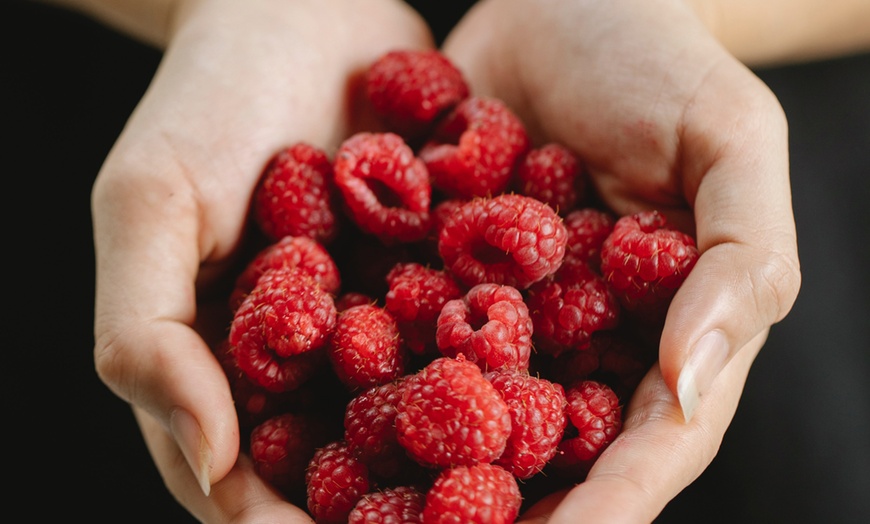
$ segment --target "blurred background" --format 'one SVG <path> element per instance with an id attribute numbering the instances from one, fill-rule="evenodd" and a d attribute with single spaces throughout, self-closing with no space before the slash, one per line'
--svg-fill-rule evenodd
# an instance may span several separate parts
<path id="1" fill-rule="evenodd" d="M 5 330 L 4 424 L 14 494 L 36 501 L 25 505 L 15 498 L 6 499 L 24 511 L 83 518 L 89 522 L 194 522 L 165 489 L 145 447 L 130 410 L 101 383 L 93 369 L 93 332 L 94 266 L 89 195 L 94 176 L 158 66 L 161 54 L 80 16 L 25 0 L 4 0 L 0 6 L 2 141 L 4 266 L 7 270 Z M 774 328 L 751 373 L 738 412 L 710 469 L 664 509 L 659 522 L 758 523 L 781 522 L 870 523 L 870 183 L 870 56 L 866 55 L 756 71 L 780 98 L 790 122 L 794 201 L 803 271 L 803 287 L 792 313 Z M 436 13 L 435 3 L 416 2 L 424 14 Z M 435 26 L 439 34 L 454 18 Z"/>

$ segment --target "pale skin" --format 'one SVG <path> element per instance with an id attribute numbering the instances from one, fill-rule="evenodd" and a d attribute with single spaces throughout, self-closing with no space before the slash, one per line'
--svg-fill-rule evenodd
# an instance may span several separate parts
<path id="1" fill-rule="evenodd" d="M 800 274 L 788 175 L 787 125 L 776 99 L 740 61 L 787 61 L 859 50 L 869 45 L 862 31 L 828 46 L 808 46 L 811 32 L 792 31 L 774 45 L 740 47 L 724 20 L 754 20 L 746 3 L 631 0 L 620 2 L 548 0 L 535 10 L 516 8 L 523 0 L 486 0 L 470 12 L 445 42 L 444 51 L 465 71 L 474 92 L 500 97 L 519 113 L 537 140 L 558 140 L 576 149 L 608 203 L 620 214 L 650 207 L 665 210 L 674 223 L 696 234 L 703 255 L 671 306 L 660 344 L 660 363 L 648 373 L 629 405 L 624 432 L 599 460 L 586 482 L 542 502 L 521 518 L 523 522 L 630 522 L 650 521 L 709 465 L 736 410 L 747 374 L 771 326 L 788 314 L 800 286 Z M 239 243 L 251 193 L 266 159 L 281 146 L 303 139 L 331 151 L 352 131 L 373 128 L 370 116 L 351 112 L 348 91 L 354 77 L 388 48 L 430 48 L 433 43 L 424 21 L 398 1 L 344 2 L 337 0 L 208 0 L 136 2 L 69 0 L 69 4 L 166 51 L 158 72 L 102 168 L 92 194 L 97 261 L 95 368 L 108 387 L 132 406 L 151 454 L 170 492 L 198 520 L 209 523 L 312 522 L 303 510 L 290 505 L 260 479 L 239 449 L 241 439 L 227 382 L 208 345 L 225 326 L 223 315 L 210 316 L 209 300 L 223 304 L 210 285 L 224 276 Z M 702 335 L 721 332 L 712 371 L 686 386 L 686 362 Z M 839 29 L 867 4 L 844 0 L 842 14 L 830 7 L 818 23 Z M 797 19 L 815 3 L 805 0 L 783 8 Z"/>

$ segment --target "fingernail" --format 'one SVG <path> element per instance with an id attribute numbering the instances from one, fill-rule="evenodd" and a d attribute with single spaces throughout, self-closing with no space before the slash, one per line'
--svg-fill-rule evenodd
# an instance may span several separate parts
<path id="1" fill-rule="evenodd" d="M 199 425 L 192 415 L 183 409 L 177 409 L 172 412 L 169 421 L 170 429 L 174 438 L 179 445 L 184 456 L 192 470 L 201 488 L 207 497 L 210 492 L 210 485 L 209 474 L 212 463 L 212 454 Z"/>
<path id="2" fill-rule="evenodd" d="M 728 343 L 723 332 L 714 329 L 701 337 L 695 345 L 679 376 L 677 384 L 678 399 L 686 422 L 690 421 L 703 395 L 711 386 L 715 378 L 725 366 L 729 352 Z"/>

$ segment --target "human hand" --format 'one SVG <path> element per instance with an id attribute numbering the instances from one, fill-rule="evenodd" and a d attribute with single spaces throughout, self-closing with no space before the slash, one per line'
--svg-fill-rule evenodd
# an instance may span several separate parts
<path id="1" fill-rule="evenodd" d="M 517 112 L 537 142 L 556 141 L 573 149 L 583 161 L 597 191 L 610 208 L 621 215 L 647 209 L 660 209 L 672 224 L 695 235 L 702 255 L 670 305 L 660 341 L 659 362 L 642 381 L 628 407 L 623 431 L 598 460 L 585 481 L 568 492 L 555 494 L 528 511 L 525 522 L 649 522 L 710 464 L 733 417 L 752 362 L 765 341 L 769 328 L 789 312 L 801 284 L 791 203 L 786 120 L 776 99 L 761 81 L 720 46 L 688 7 L 678 0 L 608 2 L 551 0 L 535 3 L 534 10 L 521 0 L 485 0 L 472 9 L 446 40 L 442 50 L 465 72 L 475 94 L 499 97 Z"/>
<path id="2" fill-rule="evenodd" d="M 253 189 L 269 157 L 283 146 L 303 140 L 330 152 L 355 129 L 373 128 L 366 115 L 352 112 L 350 98 L 355 76 L 388 49 L 432 47 L 432 39 L 423 21 L 402 2 L 386 0 L 361 4 L 327 0 L 287 2 L 275 1 L 193 0 L 176 4 L 174 28 L 156 76 L 106 160 L 93 189 L 92 200 L 97 266 L 95 365 L 100 377 L 115 394 L 131 403 L 150 452 L 171 494 L 202 522 L 311 522 L 305 512 L 290 505 L 256 475 L 248 459 L 241 455 L 238 421 L 226 377 L 209 347 L 228 327 L 225 280 L 240 246 Z"/>

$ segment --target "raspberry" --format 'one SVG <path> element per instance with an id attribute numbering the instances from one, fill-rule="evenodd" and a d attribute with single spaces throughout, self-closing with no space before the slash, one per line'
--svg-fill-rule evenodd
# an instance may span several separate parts
<path id="1" fill-rule="evenodd" d="M 504 192 L 510 184 L 514 168 L 518 158 L 527 151 L 530 143 L 523 123 L 502 101 L 492 98 L 470 96 L 461 102 L 436 128 L 432 137 L 420 150 L 419 157 L 425 163 L 432 180 L 432 185 L 450 197 L 466 198 L 495 196 Z"/>
<path id="2" fill-rule="evenodd" d="M 254 289 L 241 304 L 235 314 L 230 329 L 229 342 L 232 346 L 239 368 L 256 382 L 270 391 L 286 391 L 295 388 L 315 371 L 321 362 L 322 352 L 316 352 L 324 343 L 335 326 L 337 314 L 332 297 L 324 291 L 312 278 L 300 270 L 283 268 L 268 269 L 261 277 Z"/>
<path id="3" fill-rule="evenodd" d="M 548 143 L 538 148 L 530 149 L 517 163 L 515 182 L 519 193 L 535 198 L 547 204 L 563 216 L 573 210 L 577 204 L 585 199 L 586 181 L 580 161 L 572 151 L 558 143 Z"/>
<path id="4" fill-rule="evenodd" d="M 306 469 L 316 450 L 328 443 L 329 434 L 323 421 L 312 415 L 304 414 L 283 413 L 267 419 L 252 430 L 250 436 L 250 455 L 258 475 L 288 496 L 305 487 Z"/>
<path id="5" fill-rule="evenodd" d="M 462 298 L 451 300 L 444 305 L 437 320 L 436 343 L 442 354 L 452 358 L 462 353 L 470 362 L 475 363 L 484 371 L 506 368 L 528 370 L 531 351 L 532 321 L 522 295 L 516 288 L 494 284 L 480 284 L 470 289 Z"/>
<path id="6" fill-rule="evenodd" d="M 664 216 L 656 211 L 647 211 L 621 217 L 616 223 L 613 231 L 604 242 L 601 249 L 601 271 L 608 283 L 614 291 L 625 309 L 632 311 L 639 311 L 641 315 L 663 316 L 672 298 L 695 264 L 700 254 L 692 237 L 669 227 Z"/>
<path id="7" fill-rule="evenodd" d="M 327 354 L 340 381 L 351 389 L 365 388 L 388 382 L 404 374 L 407 355 L 401 341 L 396 321 L 388 311 L 376 305 L 366 304 L 352 307 L 339 314 L 334 331 L 327 347 Z"/>
<path id="8" fill-rule="evenodd" d="M 585 380 L 574 384 L 566 389 L 567 406 L 566 411 L 569 423 L 565 436 L 559 446 L 559 453 L 552 461 L 559 470 L 571 470 L 585 475 L 601 454 L 619 434 L 622 428 L 622 410 L 617 396 L 613 390 L 605 384 L 594 380 Z"/>
<path id="9" fill-rule="evenodd" d="M 563 263 L 553 276 L 532 285 L 528 290 L 527 299 L 534 330 L 535 349 L 548 354 L 557 355 L 566 350 L 583 350 L 588 346 L 591 334 L 601 330 L 613 329 L 618 325 L 620 309 L 619 303 L 603 279 L 584 263 Z"/>
<path id="10" fill-rule="evenodd" d="M 565 216 L 564 223 L 567 230 L 567 248 L 565 258 L 586 263 L 596 271 L 600 271 L 601 258 L 600 253 L 603 242 L 610 234 L 614 228 L 615 220 L 610 213 L 592 208 L 583 208 L 572 211 Z"/>
<path id="11" fill-rule="evenodd" d="M 567 403 L 563 387 L 546 379 L 530 375 L 524 371 L 499 370 L 488 372 L 484 376 L 501 394 L 508 406 L 511 414 L 512 430 L 504 453 L 492 463 L 503 467 L 521 479 L 528 479 L 540 472 L 557 451 L 559 443 L 562 439 L 566 423 L 565 410 Z"/>
<path id="12" fill-rule="evenodd" d="M 375 235 L 386 244 L 412 242 L 423 239 L 429 231 L 431 219 L 430 214 L 431 188 L 426 167 L 399 135 L 391 133 L 372 133 L 362 132 L 354 135 L 343 142 L 338 151 L 334 165 L 335 179 L 351 219 L 365 232 Z"/>
<path id="13" fill-rule="evenodd" d="M 423 523 L 504 524 L 513 523 L 518 516 L 522 500 L 518 484 L 514 476 L 506 470 L 496 465 L 484 463 L 472 466 L 460 466 L 443 470 L 427 493 L 423 513 Z"/>
<path id="14" fill-rule="evenodd" d="M 344 417 L 344 438 L 353 452 L 374 472 L 383 477 L 395 477 L 401 473 L 401 468 L 408 466 L 407 456 L 398 441 L 395 427 L 396 407 L 402 394 L 401 379 L 372 387 L 353 398 L 346 407 Z"/>
<path id="15" fill-rule="evenodd" d="M 230 303 L 231 309 L 235 311 L 247 295 L 255 286 L 259 278 L 267 269 L 280 267 L 299 268 L 309 275 L 328 293 L 336 293 L 340 287 L 341 283 L 339 271 L 332 257 L 321 244 L 307 237 L 301 236 L 285 236 L 278 241 L 261 250 L 248 264 L 242 273 L 237 277 L 234 289 L 231 294 Z"/>
<path id="16" fill-rule="evenodd" d="M 366 77 L 366 94 L 376 112 L 388 128 L 406 137 L 415 137 L 427 132 L 440 116 L 449 111 L 469 95 L 469 89 L 461 72 L 448 58 L 436 50 L 393 50 L 383 55 L 369 67 Z"/>
<path id="17" fill-rule="evenodd" d="M 346 442 L 341 440 L 332 442 L 317 450 L 309 463 L 306 471 L 307 505 L 310 513 L 318 524 L 343 524 L 347 522 L 349 515 L 357 503 L 370 488 L 369 474 L 364 464 L 358 460 L 350 450 Z"/>
<path id="18" fill-rule="evenodd" d="M 400 486 L 393 488 L 386 488 L 381 491 L 367 493 L 359 501 L 349 515 L 348 524 L 422 524 L 422 513 L 425 500 L 425 494 L 410 486 Z"/>
<path id="19" fill-rule="evenodd" d="M 309 237 L 327 245 L 335 238 L 338 226 L 334 188 L 332 182 L 332 164 L 325 152 L 307 143 L 296 143 L 277 152 L 266 166 L 253 196 L 253 216 L 262 232 L 274 241 L 288 235 Z"/>
<path id="20" fill-rule="evenodd" d="M 336 308 L 339 313 L 357 305 L 375 305 L 378 301 L 366 294 L 352 291 L 343 294 L 336 298 L 335 302 Z"/>
<path id="21" fill-rule="evenodd" d="M 409 350 L 417 354 L 437 353 L 435 342 L 436 321 L 446 301 L 461 297 L 463 293 L 450 275 L 442 270 L 436 270 L 413 262 L 397 264 L 388 274 L 386 278 L 389 288 L 385 298 L 385 307 L 397 320 L 401 334 Z"/>
<path id="22" fill-rule="evenodd" d="M 564 258 L 567 239 L 567 232 L 561 218 L 548 206 L 530 197 L 512 194 L 505 194 L 490 198 L 474 199 L 462 205 L 444 225 L 440 235 L 438 248 L 447 270 L 461 283 L 469 287 L 483 283 L 510 285 L 519 289 L 524 289 L 557 270 Z"/>
<path id="23" fill-rule="evenodd" d="M 442 357 L 435 359 L 415 374 L 407 376 L 403 385 L 403 394 L 397 405 L 396 426 L 398 441 L 415 460 L 425 466 L 439 468 L 490 462 L 502 455 L 511 431 L 510 413 L 507 405 L 498 392 L 482 375 L 480 368 L 460 355 L 456 358 Z"/>

